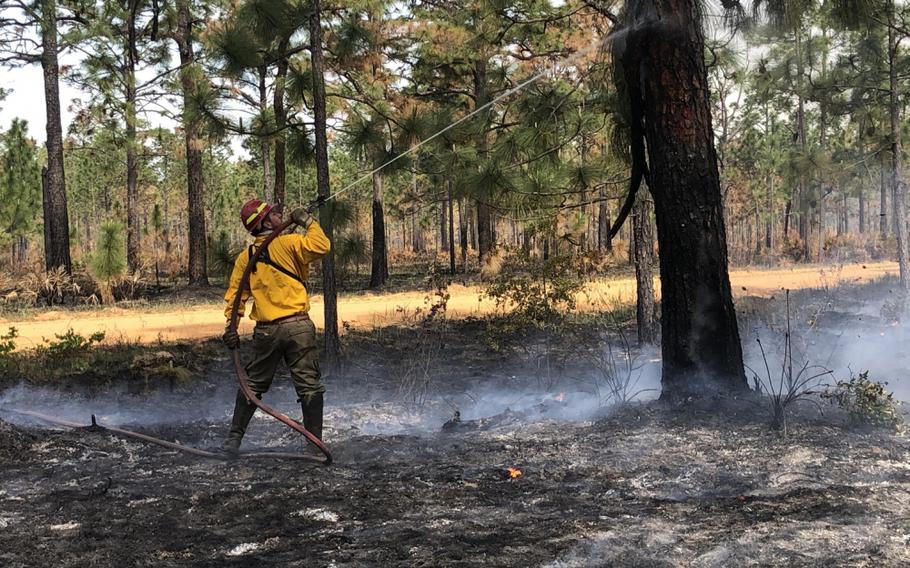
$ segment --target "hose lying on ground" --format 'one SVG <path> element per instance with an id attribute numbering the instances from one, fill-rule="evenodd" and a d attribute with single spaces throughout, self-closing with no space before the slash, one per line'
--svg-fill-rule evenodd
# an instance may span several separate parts
<path id="1" fill-rule="evenodd" d="M 104 432 L 135 439 L 203 457 L 222 460 L 230 459 L 225 452 L 214 452 L 186 446 L 128 430 L 110 426 L 106 426 L 98 423 L 93 414 L 91 418 L 91 425 L 85 425 L 32 411 L 6 408 L 1 411 L 9 412 L 38 419 L 45 422 L 82 431 Z M 257 459 L 262 458 L 294 459 L 314 461 L 324 464 L 324 460 L 318 457 L 304 454 L 287 452 L 240 452 L 239 458 Z"/>

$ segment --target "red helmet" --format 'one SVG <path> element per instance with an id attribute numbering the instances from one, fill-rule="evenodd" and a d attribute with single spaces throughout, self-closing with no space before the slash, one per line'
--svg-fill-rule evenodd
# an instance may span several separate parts
<path id="1" fill-rule="evenodd" d="M 258 199 L 252 199 L 245 203 L 241 209 L 240 214 L 241 220 L 247 230 L 252 232 L 258 228 L 261 223 L 275 206 Z"/>

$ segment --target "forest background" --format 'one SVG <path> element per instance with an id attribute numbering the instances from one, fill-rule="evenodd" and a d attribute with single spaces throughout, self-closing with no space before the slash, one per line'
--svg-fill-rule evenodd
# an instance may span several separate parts
<path id="1" fill-rule="evenodd" d="M 0 3 L 0 61 L 9 68 L 34 65 L 43 69 L 47 121 L 44 147 L 32 138 L 38 126 L 15 118 L 0 137 L 0 261 L 14 282 L 36 273 L 82 274 L 80 301 L 110 302 L 174 283 L 206 284 L 223 280 L 247 239 L 236 213 L 251 196 L 298 205 L 343 188 L 346 192 L 321 212 L 336 244 L 328 282 L 343 289 L 382 288 L 431 264 L 441 271 L 470 273 L 532 259 L 566 259 L 558 270 L 579 277 L 635 264 L 651 273 L 654 216 L 646 193 L 627 203 L 630 169 L 628 102 L 617 92 L 612 47 L 621 3 L 502 0 L 484 2 L 348 0 L 330 3 L 291 0 L 66 2 L 5 0 Z M 747 26 L 730 17 L 727 3 L 704 4 L 707 64 L 730 261 L 738 265 L 895 258 L 904 212 L 901 169 L 908 59 L 899 47 L 908 34 L 903 3 L 882 2 L 883 10 L 850 24 L 834 2 L 792 2 Z M 417 149 L 419 142 L 479 108 L 481 112 Z M 74 101 L 60 101 L 58 80 L 81 93 Z M 317 188 L 319 162 L 328 169 L 330 182 Z M 511 89 L 539 72 L 541 77 L 516 94 Z M 59 105 L 73 117 L 64 130 Z"/>

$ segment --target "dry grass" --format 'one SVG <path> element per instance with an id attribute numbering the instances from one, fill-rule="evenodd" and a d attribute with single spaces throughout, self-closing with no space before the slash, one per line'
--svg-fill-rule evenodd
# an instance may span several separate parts
<path id="1" fill-rule="evenodd" d="M 42 337 L 50 337 L 71 327 L 78 333 L 106 332 L 106 338 L 143 342 L 208 338 L 220 335 L 224 328 L 223 306 L 219 289 L 211 289 L 196 300 L 212 299 L 207 302 L 155 308 L 152 304 L 137 303 L 127 308 L 119 306 L 85 311 L 52 310 L 24 319 L 0 319 L 0 329 L 14 324 L 20 331 L 19 348 L 31 348 L 42 343 Z M 733 270 L 730 277 L 735 295 L 772 296 L 783 289 L 822 288 L 848 283 L 867 282 L 898 272 L 896 263 L 872 263 L 859 265 L 821 266 L 806 266 L 761 270 Z M 426 291 L 410 291 L 393 293 L 367 293 L 354 296 L 342 296 L 339 300 L 339 319 L 357 328 L 368 328 L 400 323 L 426 304 Z M 592 281 L 578 297 L 578 311 L 599 311 L 633 303 L 635 296 L 635 282 L 633 278 L 606 278 Z M 450 318 L 491 315 L 499 313 L 493 301 L 482 297 L 480 288 L 472 285 L 451 284 L 446 316 Z M 322 297 L 316 296 L 312 302 L 311 314 L 318 327 L 323 327 Z M 241 333 L 250 332 L 251 323 L 246 319 L 241 326 Z M 654 289 L 659 293 L 659 281 Z"/>

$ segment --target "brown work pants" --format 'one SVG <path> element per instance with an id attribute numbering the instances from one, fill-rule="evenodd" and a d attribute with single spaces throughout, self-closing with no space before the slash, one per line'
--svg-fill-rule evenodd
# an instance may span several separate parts
<path id="1" fill-rule="evenodd" d="M 284 360 L 290 371 L 297 394 L 301 401 L 309 401 L 312 396 L 325 392 L 325 387 L 321 385 L 315 324 L 309 319 L 284 322 L 257 324 L 253 332 L 252 359 L 246 366 L 250 389 L 259 396 L 269 390 L 280 360 Z"/>

